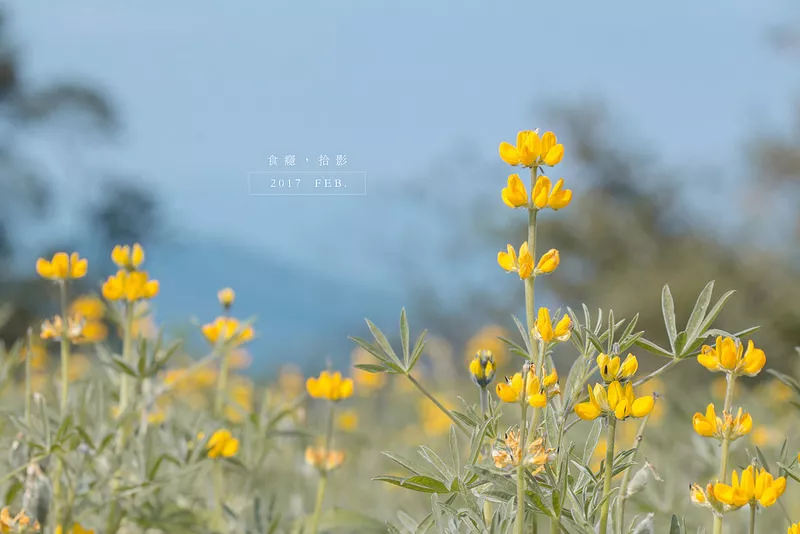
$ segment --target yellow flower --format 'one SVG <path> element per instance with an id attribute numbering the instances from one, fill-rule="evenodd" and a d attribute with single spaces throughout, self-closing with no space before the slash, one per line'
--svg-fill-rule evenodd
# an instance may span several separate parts
<path id="1" fill-rule="evenodd" d="M 772 475 L 762 468 L 758 471 L 751 465 L 741 473 L 741 477 L 733 470 L 732 475 L 732 481 L 730 485 L 718 482 L 714 486 L 713 492 L 716 499 L 732 509 L 736 509 L 748 504 L 759 504 L 764 507 L 772 506 L 783 493 L 786 487 L 786 480 L 784 476 L 774 479 Z"/>
<path id="2" fill-rule="evenodd" d="M 720 440 L 727 438 L 733 441 L 751 432 L 753 423 L 752 417 L 739 408 L 737 416 L 733 417 L 730 413 L 724 412 L 722 418 L 716 416 L 714 404 L 708 404 L 705 414 L 699 413 L 695 413 L 692 420 L 693 427 L 696 433 L 704 437 L 713 437 Z"/>
<path id="3" fill-rule="evenodd" d="M 714 347 L 706 345 L 702 347 L 701 352 L 697 358 L 700 364 L 712 372 L 721 371 L 736 375 L 756 376 L 766 364 L 766 357 L 763 350 L 755 348 L 752 339 L 748 343 L 746 352 L 741 342 L 737 339 L 719 336 Z"/>
<path id="4" fill-rule="evenodd" d="M 223 308 L 227 310 L 231 307 L 234 302 L 235 298 L 235 293 L 233 289 L 229 288 L 223 288 L 218 293 L 218 299 Z"/>
<path id="5" fill-rule="evenodd" d="M 87 342 L 98 342 L 106 339 L 108 332 L 107 326 L 102 321 L 89 320 L 88 322 L 84 323 L 82 331 L 82 337 Z"/>
<path id="6" fill-rule="evenodd" d="M 710 508 L 715 508 L 715 506 L 718 502 L 714 495 L 714 486 L 710 482 L 705 489 L 693 482 L 690 486 L 690 499 L 694 504 Z"/>
<path id="7" fill-rule="evenodd" d="M 38 259 L 36 265 L 36 271 L 41 277 L 52 280 L 78 279 L 86 275 L 88 267 L 88 260 L 80 258 L 78 253 L 74 252 L 69 255 L 63 252 L 59 252 L 54 255 L 50 261 L 43 258 Z"/>
<path id="8" fill-rule="evenodd" d="M 354 410 L 345 410 L 341 413 L 340 413 L 337 419 L 337 426 L 342 430 L 350 432 L 354 431 L 358 428 L 359 420 L 358 412 Z"/>
<path id="9" fill-rule="evenodd" d="M 477 386 L 484 388 L 492 382 L 495 374 L 496 368 L 492 352 L 487 350 L 481 350 L 469 364 L 469 370 L 472 378 Z"/>
<path id="10" fill-rule="evenodd" d="M 97 321 L 103 318 L 105 313 L 103 302 L 99 299 L 90 295 L 84 295 L 76 298 L 71 304 L 69 310 L 71 314 L 83 317 L 88 321 Z"/>
<path id="11" fill-rule="evenodd" d="M 788 527 L 787 534 L 800 534 L 800 522 L 798 522 Z"/>
<path id="12" fill-rule="evenodd" d="M 150 280 L 147 272 L 143 271 L 133 271 L 119 270 L 116 275 L 108 277 L 102 287 L 102 291 L 103 297 L 110 301 L 114 301 L 125 300 L 129 302 L 133 302 L 146 299 L 151 299 L 158 294 L 160 288 L 158 280 Z"/>
<path id="13" fill-rule="evenodd" d="M 202 327 L 202 333 L 210 344 L 215 345 L 219 342 L 230 345 L 228 347 L 235 347 L 240 345 L 253 339 L 254 335 L 254 329 L 250 326 L 245 327 L 235 318 L 221 316 L 216 318 L 214 322 L 207 324 Z"/>
<path id="14" fill-rule="evenodd" d="M 491 352 L 495 360 L 496 365 L 502 363 L 507 351 L 506 344 L 499 338 L 508 337 L 508 333 L 506 329 L 498 325 L 494 325 L 490 324 L 482 328 L 477 332 L 467 341 L 465 351 L 465 360 L 468 365 L 476 354 L 482 350 L 487 350 Z"/>
<path id="15" fill-rule="evenodd" d="M 446 413 L 426 399 L 421 399 L 418 404 L 418 410 L 420 419 L 422 424 L 422 428 L 426 435 L 431 436 L 438 436 L 447 433 L 452 426 L 453 422 Z M 442 403 L 446 409 L 450 410 L 454 408 L 449 402 Z"/>
<path id="16" fill-rule="evenodd" d="M 556 136 L 551 132 L 547 132 L 540 138 L 537 131 L 519 131 L 515 146 L 503 141 L 498 148 L 502 160 L 513 166 L 521 165 L 528 167 L 543 165 L 554 166 L 562 160 L 564 152 L 564 146 L 557 143 Z"/>
<path id="17" fill-rule="evenodd" d="M 135 243 L 132 248 L 127 245 L 123 246 L 119 245 L 115 246 L 111 254 L 111 259 L 119 268 L 131 271 L 135 270 L 144 262 L 145 256 L 144 251 L 140 244 Z"/>
<path id="18" fill-rule="evenodd" d="M 563 177 L 559 179 L 553 187 L 550 178 L 544 175 L 538 177 L 534 185 L 534 190 L 532 196 L 533 203 L 536 208 L 541 209 L 548 207 L 554 210 L 558 210 L 568 206 L 572 199 L 572 190 L 567 189 L 563 189 L 564 183 Z"/>
<path id="19" fill-rule="evenodd" d="M 638 371 L 638 359 L 630 353 L 622 363 L 619 356 L 610 357 L 601 353 L 596 360 L 600 372 L 603 379 L 606 383 L 617 381 L 623 381 L 633 376 Z"/>
<path id="20" fill-rule="evenodd" d="M 345 459 L 345 452 L 336 450 L 327 450 L 322 447 L 307 447 L 305 451 L 305 459 L 306 463 L 324 472 L 329 472 L 341 466 Z"/>
<path id="21" fill-rule="evenodd" d="M 523 183 L 518 174 L 511 174 L 508 178 L 508 183 L 507 187 L 503 188 L 501 193 L 503 201 L 506 205 L 512 208 L 527 207 L 529 203 L 527 191 Z"/>
<path id="22" fill-rule="evenodd" d="M 561 342 L 566 341 L 571 337 L 572 323 L 569 315 L 565 314 L 553 328 L 550 313 L 548 308 L 539 308 L 537 319 L 534 323 L 533 333 L 535 338 L 549 344 L 554 340 Z"/>
<path id="23" fill-rule="evenodd" d="M 551 249 L 541 257 L 536 267 L 535 272 L 536 275 L 553 273 L 559 265 L 560 261 L 559 251 L 555 249 Z"/>
<path id="24" fill-rule="evenodd" d="M 592 420 L 602 415 L 614 415 L 618 420 L 623 420 L 629 417 L 639 418 L 647 416 L 652 410 L 655 403 L 652 395 L 635 398 L 632 384 L 628 381 L 623 387 L 617 380 L 608 384 L 608 390 L 601 384 L 595 384 L 594 388 L 588 385 L 589 401 L 577 404 L 574 409 L 575 413 L 583 420 Z"/>
<path id="25" fill-rule="evenodd" d="M 40 337 L 44 340 L 49 340 L 60 341 L 63 333 L 66 330 L 67 339 L 72 342 L 82 342 L 83 323 L 80 319 L 73 317 L 69 317 L 65 326 L 60 315 L 55 315 L 52 320 L 46 320 L 42 322 Z"/>
<path id="26" fill-rule="evenodd" d="M 231 432 L 225 429 L 222 429 L 215 431 L 209 439 L 207 446 L 208 452 L 208 457 L 213 459 L 223 457 L 229 458 L 234 456 L 237 452 L 239 448 L 239 441 L 232 436 Z"/>
<path id="27" fill-rule="evenodd" d="M 545 407 L 548 398 L 560 392 L 557 384 L 558 376 L 555 370 L 549 375 L 545 376 L 543 382 L 531 369 L 527 373 L 526 387 L 523 386 L 523 378 L 522 373 L 517 373 L 510 377 L 506 377 L 506 383 L 497 383 L 496 390 L 498 398 L 502 401 L 508 403 L 518 403 L 523 399 L 523 395 L 528 404 L 534 407 Z"/>
<path id="28" fill-rule="evenodd" d="M 353 376 L 354 383 L 360 387 L 356 388 L 361 396 L 368 396 L 382 388 L 386 384 L 387 376 L 385 373 L 371 373 L 354 367 Z M 352 365 L 367 364 L 373 362 L 373 357 L 364 349 L 360 347 L 356 347 L 351 354 Z"/>
<path id="29" fill-rule="evenodd" d="M 342 378 L 341 372 L 336 372 L 322 371 L 319 378 L 311 377 L 306 382 L 306 388 L 309 395 L 314 398 L 332 401 L 337 401 L 349 398 L 353 393 L 353 380 L 349 378 Z"/>
<path id="30" fill-rule="evenodd" d="M 518 257 L 512 245 L 507 244 L 507 252 L 499 252 L 497 259 L 499 265 L 508 272 L 518 272 L 520 279 L 528 279 L 533 273 L 533 258 L 529 251 L 527 241 L 520 246 Z"/>

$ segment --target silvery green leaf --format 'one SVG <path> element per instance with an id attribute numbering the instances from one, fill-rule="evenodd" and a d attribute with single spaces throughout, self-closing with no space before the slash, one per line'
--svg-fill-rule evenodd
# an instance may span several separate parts
<path id="1" fill-rule="evenodd" d="M 633 530 L 632 534 L 655 534 L 654 525 L 654 513 L 650 512 L 641 522 L 639 522 Z"/>
<path id="2" fill-rule="evenodd" d="M 409 328 L 405 308 L 401 308 L 400 324 L 401 346 L 403 353 L 403 359 L 406 369 L 409 369 L 410 357 L 410 339 Z"/>
<path id="3" fill-rule="evenodd" d="M 665 284 L 662 289 L 662 295 L 661 299 L 662 307 L 662 312 L 668 336 L 673 353 L 677 353 L 675 346 L 675 342 L 678 334 L 677 329 L 673 298 L 670 291 L 669 286 Z"/>
<path id="4" fill-rule="evenodd" d="M 702 331 L 702 326 L 713 293 L 714 281 L 708 282 L 700 294 L 693 308 L 686 326 L 687 340 L 688 345 L 692 344 Z"/>

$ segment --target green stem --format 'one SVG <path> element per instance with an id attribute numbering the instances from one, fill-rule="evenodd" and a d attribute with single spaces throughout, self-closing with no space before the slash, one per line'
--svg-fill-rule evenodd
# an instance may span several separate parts
<path id="1" fill-rule="evenodd" d="M 519 447 L 520 447 L 517 470 L 517 507 L 515 529 L 515 534 L 524 534 L 525 502 L 525 469 L 524 464 L 526 447 L 527 421 L 527 409 L 528 405 L 526 392 L 527 378 L 524 373 L 527 369 L 527 365 L 523 369 L 523 389 L 520 401 L 521 409 Z"/>
<path id="2" fill-rule="evenodd" d="M 463 426 L 461 422 L 455 418 L 451 412 L 443 405 L 420 383 L 410 374 L 406 374 L 407 377 L 415 387 L 441 410 L 446 415 L 451 419 L 458 429 L 470 436 L 470 433 Z"/>
<path id="3" fill-rule="evenodd" d="M 225 350 L 223 353 L 220 363 L 220 371 L 218 377 L 217 388 L 215 400 L 215 415 L 222 418 L 225 405 L 225 401 L 227 394 L 229 366 L 229 351 Z"/>
<path id="4" fill-rule="evenodd" d="M 486 387 L 480 387 L 480 396 L 481 422 L 486 421 L 487 417 L 487 412 L 489 409 L 489 396 Z M 493 515 L 493 507 L 491 502 L 487 499 L 484 500 L 483 508 L 484 520 L 487 527 L 490 527 Z M 490 446 L 487 439 L 486 442 L 481 445 L 485 447 L 484 451 L 488 450 Z"/>
<path id="5" fill-rule="evenodd" d="M 756 505 L 752 503 L 751 502 L 750 509 L 750 517 L 749 530 L 749 534 L 755 534 L 756 512 Z"/>
<path id="6" fill-rule="evenodd" d="M 561 531 L 560 520 L 553 518 L 552 520 L 551 518 L 550 529 L 550 533 L 553 534 L 560 534 Z"/>
<path id="7" fill-rule="evenodd" d="M 311 525 L 311 534 L 318 534 L 319 522 L 329 473 L 326 465 L 328 456 L 331 450 L 331 446 L 333 438 L 335 407 L 335 403 L 330 401 L 330 405 L 325 442 L 324 453 L 322 461 L 323 465 L 320 469 L 320 479 L 318 485 L 316 500 Z"/>
<path id="8" fill-rule="evenodd" d="M 30 432 L 32 423 L 31 416 L 32 394 L 32 366 L 33 350 L 32 331 L 29 327 L 27 334 L 27 353 L 25 363 L 25 419 L 28 432 Z"/>
<path id="9" fill-rule="evenodd" d="M 624 523 L 624 518 L 625 506 L 627 499 L 627 490 L 630 478 L 631 469 L 627 469 L 624 473 L 620 487 L 619 497 L 617 503 L 617 519 L 616 523 L 621 527 Z M 643 434 L 650 416 L 649 414 L 643 418 L 639 426 L 634 447 L 634 452 L 631 457 L 631 461 L 634 460 L 638 451 L 643 438 Z"/>
<path id="10" fill-rule="evenodd" d="M 215 518 L 216 528 L 220 531 L 225 531 L 224 501 L 224 494 L 225 490 L 224 485 L 224 475 L 221 462 L 218 458 L 214 463 L 213 468 L 213 472 L 215 500 Z"/>
<path id="11" fill-rule="evenodd" d="M 66 415 L 68 401 L 69 365 L 70 347 L 68 327 L 67 292 L 66 280 L 61 280 L 59 283 L 62 325 L 60 345 L 61 351 L 61 401 L 60 406 L 62 418 Z"/>
<path id="12" fill-rule="evenodd" d="M 122 358 L 125 363 L 133 368 L 134 364 L 132 361 L 131 348 L 133 321 L 133 303 L 126 300 L 125 307 L 125 314 L 123 328 L 123 335 Z M 131 377 L 122 372 L 120 388 L 120 397 L 119 414 L 122 415 L 127 408 L 129 401 L 131 382 Z"/>
<path id="13" fill-rule="evenodd" d="M 730 444 L 730 440 L 727 436 L 723 438 L 718 479 L 719 483 L 725 483 L 727 476 L 727 468 Z M 725 399 L 724 403 L 723 414 L 730 413 L 732 405 L 733 399 L 735 382 L 736 378 L 734 374 L 728 372 L 727 379 L 727 383 Z M 722 534 L 722 516 L 714 514 L 713 534 Z"/>
<path id="14" fill-rule="evenodd" d="M 608 422 L 607 437 L 607 449 L 606 453 L 604 478 L 603 495 L 604 500 L 601 511 L 600 525 L 599 534 L 606 534 L 609 514 L 611 485 L 613 474 L 613 467 L 615 438 L 616 418 L 613 413 L 606 416 Z"/>

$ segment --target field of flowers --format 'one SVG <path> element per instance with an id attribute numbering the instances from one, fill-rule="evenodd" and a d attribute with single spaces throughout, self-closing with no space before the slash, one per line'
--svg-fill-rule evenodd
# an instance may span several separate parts
<path id="1" fill-rule="evenodd" d="M 521 131 L 514 144 L 500 143 L 500 158 L 530 175 L 510 174 L 499 198 L 528 221 L 525 242 L 508 244 L 496 257 L 500 268 L 518 279 L 526 317 L 483 328 L 462 348 L 413 327 L 402 310 L 396 336 L 384 335 L 397 325 L 369 325 L 369 339 L 354 338 L 351 369 L 322 369 L 313 377 L 288 364 L 271 380 L 255 383 L 248 375 L 248 344 L 257 334 L 258 324 L 235 316 L 235 292 L 229 288 L 218 290 L 219 316 L 197 326 L 208 343 L 208 354 L 199 358 L 186 355 L 180 340 L 166 338 L 153 321 L 149 306 L 161 288 L 145 269 L 145 252 L 139 244 L 119 245 L 110 254 L 119 271 L 110 274 L 95 294 L 73 294 L 73 281 L 84 277 L 91 266 L 75 252 L 39 259 L 34 269 L 57 288 L 59 313 L 29 330 L 28 336 L 0 353 L 3 418 L 0 434 L 5 451 L 0 532 L 112 533 L 282 533 L 361 532 L 642 534 L 800 532 L 798 412 L 800 385 L 794 377 L 770 370 L 770 357 L 758 348 L 757 325 L 743 325 L 741 332 L 722 332 L 713 324 L 734 291 L 715 296 L 713 281 L 704 286 L 689 317 L 676 317 L 670 289 L 664 286 L 661 301 L 668 346 L 659 346 L 637 327 L 637 317 L 618 317 L 610 310 L 536 308 L 535 289 L 550 276 L 558 276 L 559 250 L 537 251 L 537 219 L 542 211 L 568 209 L 573 195 L 563 179 L 553 180 L 544 173 L 561 163 L 565 150 L 552 132 Z M 687 370 L 704 378 L 687 385 L 680 378 Z"/>

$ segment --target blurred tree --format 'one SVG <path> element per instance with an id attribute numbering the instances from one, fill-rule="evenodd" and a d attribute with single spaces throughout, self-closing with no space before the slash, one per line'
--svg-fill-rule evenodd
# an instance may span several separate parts
<path id="1" fill-rule="evenodd" d="M 26 239 L 25 230 L 29 222 L 45 220 L 52 213 L 51 183 L 42 166 L 26 154 L 23 138 L 25 134 L 61 120 L 67 123 L 71 137 L 83 133 L 109 137 L 117 131 L 118 125 L 112 106 L 102 93 L 81 83 L 59 82 L 38 86 L 25 79 L 22 56 L 13 43 L 5 11 L 0 6 L 0 300 L 13 306 L 14 312 L 0 329 L 0 340 L 8 344 L 24 336 L 26 329 L 41 317 L 52 302 L 52 285 L 37 279 L 31 268 L 21 277 L 15 270 L 12 261 L 18 241 Z M 151 193 L 114 178 L 106 189 L 106 195 L 88 213 L 92 228 L 89 239 L 102 239 L 104 243 L 117 240 L 140 239 L 153 230 L 159 205 Z M 65 243 L 48 243 L 43 255 L 53 251 L 72 249 Z"/>

